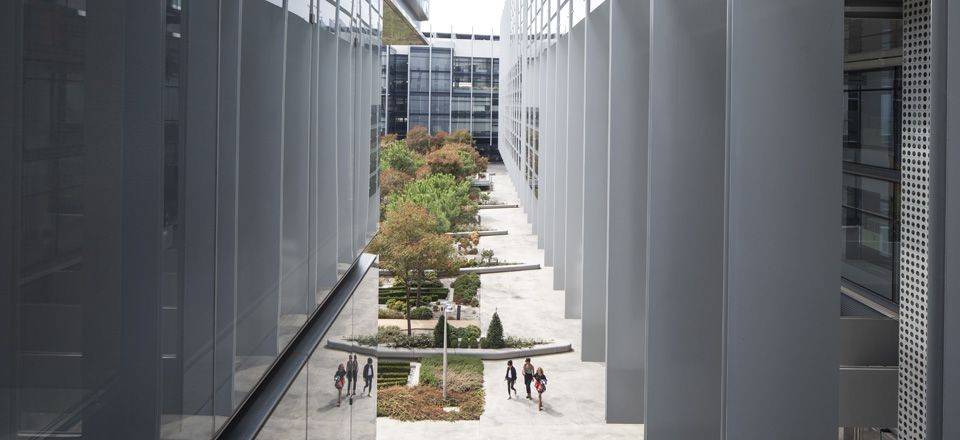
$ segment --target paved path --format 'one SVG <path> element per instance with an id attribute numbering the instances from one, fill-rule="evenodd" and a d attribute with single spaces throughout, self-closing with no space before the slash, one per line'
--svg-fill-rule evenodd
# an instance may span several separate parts
<path id="1" fill-rule="evenodd" d="M 543 412 L 538 412 L 535 403 L 525 399 L 522 378 L 516 386 L 522 398 L 508 401 L 503 380 L 505 361 L 485 361 L 486 408 L 479 422 L 401 422 L 379 417 L 377 430 L 379 439 L 418 440 L 437 438 L 456 440 L 539 438 L 572 439 L 642 439 L 642 425 L 609 425 L 604 422 L 604 388 L 605 368 L 602 363 L 580 362 L 580 320 L 563 318 L 564 292 L 552 290 L 553 268 L 545 268 L 541 270 L 481 275 L 481 321 L 485 330 L 495 309 L 500 315 L 506 335 L 568 341 L 573 344 L 574 352 L 533 358 L 534 365 L 543 367 L 550 381 Z M 479 249 L 492 249 L 497 257 L 506 261 L 543 264 L 543 251 L 537 248 L 537 240 L 522 208 L 482 210 L 480 214 L 484 228 L 509 230 L 509 235 L 481 238 Z M 502 203 L 518 203 L 518 197 L 503 166 L 494 164 L 491 168 L 494 187 L 491 198 Z M 523 359 L 514 361 L 519 372 Z"/>

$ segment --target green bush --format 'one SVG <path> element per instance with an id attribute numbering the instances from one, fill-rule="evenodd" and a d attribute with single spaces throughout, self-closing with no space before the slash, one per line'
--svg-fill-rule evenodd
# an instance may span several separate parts
<path id="1" fill-rule="evenodd" d="M 504 339 L 504 347 L 517 349 L 522 348 L 530 348 L 536 345 L 545 344 L 551 342 L 546 340 L 532 339 L 522 338 L 509 336 Z"/>
<path id="2" fill-rule="evenodd" d="M 474 325 L 471 325 L 457 329 L 457 337 L 461 338 L 476 339 L 480 338 L 481 330 L 480 328 Z"/>
<path id="3" fill-rule="evenodd" d="M 424 320 L 427 319 L 433 319 L 433 311 L 428 307 L 420 306 L 411 310 L 410 317 L 412 319 Z"/>
<path id="4" fill-rule="evenodd" d="M 387 301 L 387 308 L 406 314 L 406 301 L 402 299 L 392 299 Z"/>
<path id="5" fill-rule="evenodd" d="M 454 302 L 462 305 L 479 306 L 479 300 L 477 294 L 481 284 L 479 275 L 472 273 L 459 275 L 451 285 L 454 290 Z"/>
<path id="6" fill-rule="evenodd" d="M 433 347 L 438 348 L 443 348 L 443 324 L 444 320 L 442 316 L 437 321 L 433 333 Z M 447 339 L 448 347 L 452 347 L 457 334 L 458 329 L 448 324 L 447 325 Z"/>
<path id="7" fill-rule="evenodd" d="M 405 317 L 404 312 L 395 310 L 388 308 L 378 308 L 378 319 L 404 319 Z"/>
<path id="8" fill-rule="evenodd" d="M 495 312 L 492 317 L 487 332 L 487 342 L 490 348 L 498 349 L 504 347 L 503 327 L 500 319 L 497 313 Z"/>
<path id="9" fill-rule="evenodd" d="M 397 348 L 433 348 L 433 338 L 428 334 L 420 334 L 420 333 L 409 336 L 404 333 L 396 337 L 392 343 L 386 345 Z"/>

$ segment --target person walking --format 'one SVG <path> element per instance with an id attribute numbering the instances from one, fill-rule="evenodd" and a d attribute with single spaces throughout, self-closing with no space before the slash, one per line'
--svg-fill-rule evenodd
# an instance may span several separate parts
<path id="1" fill-rule="evenodd" d="M 543 400 L 542 395 L 546 390 L 547 378 L 543 371 L 542 367 L 537 368 L 534 378 L 536 382 L 535 387 L 538 393 L 538 411 L 543 411 Z"/>
<path id="2" fill-rule="evenodd" d="M 337 407 L 341 406 L 342 395 L 342 391 L 344 384 L 344 378 L 347 374 L 346 370 L 341 362 L 339 365 L 334 377 L 334 385 L 338 392 L 338 396 Z"/>
<path id="3" fill-rule="evenodd" d="M 347 395 L 356 395 L 355 389 L 357 384 L 358 371 L 359 367 L 358 362 L 355 355 L 350 355 L 347 364 L 347 384 L 348 382 L 347 391 Z"/>
<path id="4" fill-rule="evenodd" d="M 532 399 L 531 392 L 531 385 L 535 371 L 530 358 L 526 358 L 525 362 L 522 368 L 525 384 L 526 389 L 527 399 Z"/>
<path id="5" fill-rule="evenodd" d="M 507 382 L 508 400 L 512 398 L 511 395 L 511 389 L 514 395 L 517 395 L 517 392 L 515 388 L 515 383 L 517 379 L 517 374 L 516 370 L 513 365 L 512 360 L 508 360 L 507 364 L 507 368 L 505 378 Z"/>
<path id="6" fill-rule="evenodd" d="M 361 393 L 361 396 L 363 391 L 367 392 L 368 397 L 370 397 L 372 390 L 372 382 L 374 374 L 374 370 L 372 358 L 368 357 L 367 362 L 364 367 L 363 372 L 363 378 L 365 382 L 365 385 Z"/>

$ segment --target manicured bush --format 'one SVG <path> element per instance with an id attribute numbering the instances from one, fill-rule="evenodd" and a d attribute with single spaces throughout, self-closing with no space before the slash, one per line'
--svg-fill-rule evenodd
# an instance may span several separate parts
<path id="1" fill-rule="evenodd" d="M 400 312 L 404 314 L 406 313 L 406 301 L 402 299 L 392 299 L 387 301 L 387 308 Z"/>
<path id="2" fill-rule="evenodd" d="M 411 335 L 401 334 L 395 338 L 392 342 L 385 344 L 386 345 L 397 348 L 433 348 L 433 340 L 431 335 L 418 333 L 418 334 Z"/>
<path id="3" fill-rule="evenodd" d="M 416 319 L 420 320 L 433 319 L 433 311 L 428 307 L 420 306 L 411 310 L 411 319 Z"/>
<path id="4" fill-rule="evenodd" d="M 489 348 L 499 349 L 500 348 L 504 348 L 505 343 L 503 333 L 503 326 L 497 312 L 495 312 L 492 317 L 488 328 L 486 337 Z"/>

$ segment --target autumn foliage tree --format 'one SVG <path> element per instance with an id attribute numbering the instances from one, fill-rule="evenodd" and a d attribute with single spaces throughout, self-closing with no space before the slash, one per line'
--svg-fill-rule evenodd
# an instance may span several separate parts
<path id="1" fill-rule="evenodd" d="M 431 149 L 431 137 L 427 129 L 422 126 L 415 126 L 408 131 L 406 135 L 406 143 L 409 148 L 420 154 L 427 154 Z"/>
<path id="2" fill-rule="evenodd" d="M 436 150 L 431 152 L 425 157 L 426 163 L 432 173 L 437 174 L 448 174 L 453 176 L 460 180 L 468 178 L 478 173 L 486 170 L 487 162 L 471 145 L 449 143 Z"/>
<path id="3" fill-rule="evenodd" d="M 410 319 L 411 305 L 413 301 L 411 288 L 416 285 L 416 303 L 420 304 L 420 290 L 428 270 L 446 272 L 453 269 L 456 259 L 452 238 L 444 234 L 437 233 L 437 219 L 424 208 L 413 203 L 405 202 L 387 212 L 386 219 L 382 224 L 379 233 L 371 245 L 371 250 L 380 255 L 380 266 L 392 272 L 394 276 L 403 279 L 405 288 L 407 329 L 408 335 L 413 334 Z"/>
<path id="4" fill-rule="evenodd" d="M 404 173 L 393 168 L 382 168 L 380 172 L 380 178 L 381 196 L 385 198 L 392 194 L 401 191 L 409 182 L 413 180 L 413 177 L 408 174 Z"/>

